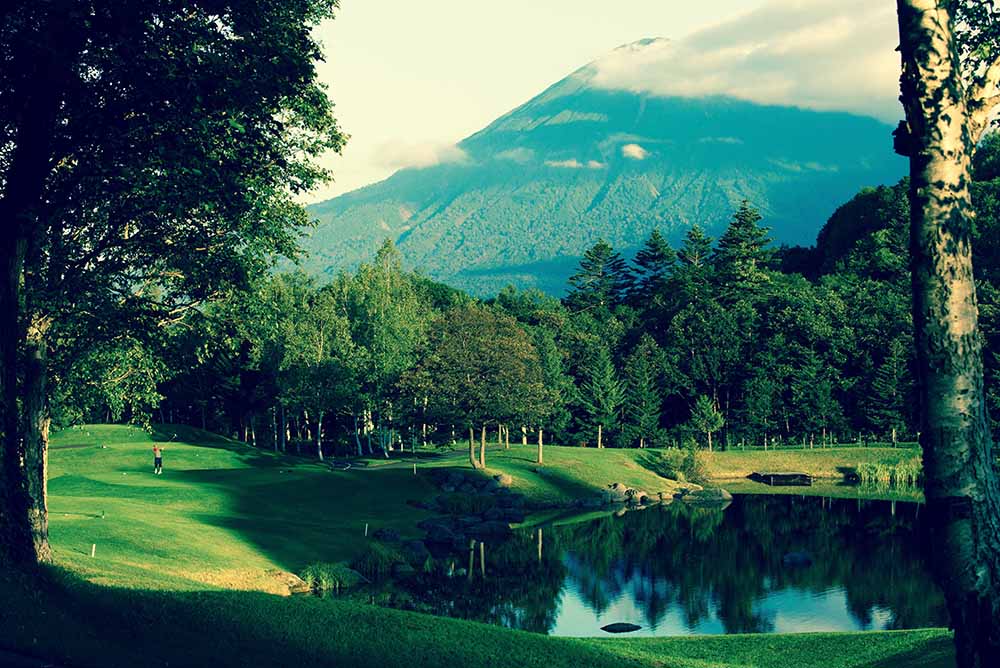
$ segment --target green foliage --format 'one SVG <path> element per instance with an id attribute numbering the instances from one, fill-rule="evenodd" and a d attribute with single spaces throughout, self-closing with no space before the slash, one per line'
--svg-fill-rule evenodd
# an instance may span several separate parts
<path id="1" fill-rule="evenodd" d="M 623 257 L 602 239 L 584 253 L 577 272 L 568 279 L 571 289 L 565 301 L 573 310 L 603 309 L 609 311 L 624 301 L 633 284 L 633 275 Z"/>
<path id="2" fill-rule="evenodd" d="M 356 571 L 352 569 L 342 562 L 333 563 L 320 562 L 307 565 L 299 575 L 310 587 L 316 593 L 322 592 L 337 591 L 355 586 L 364 581 L 363 577 Z"/>
<path id="3" fill-rule="evenodd" d="M 351 565 L 353 569 L 370 579 L 378 579 L 383 578 L 390 574 L 394 565 L 405 563 L 405 559 L 396 548 L 377 541 L 371 541 L 363 553 L 354 560 Z"/>
<path id="4" fill-rule="evenodd" d="M 864 462 L 857 465 L 856 472 L 862 485 L 868 485 L 880 487 L 916 488 L 920 483 L 923 472 L 921 457 L 912 457 L 895 463 L 879 462 Z"/>
<path id="5" fill-rule="evenodd" d="M 578 389 L 579 400 L 592 425 L 600 425 L 606 432 L 618 428 L 621 410 L 625 399 L 624 387 L 613 364 L 608 350 L 600 345 L 594 352 L 584 368 L 582 381 Z"/>
<path id="6" fill-rule="evenodd" d="M 703 395 L 697 397 L 691 412 L 690 422 L 693 429 L 707 436 L 709 444 L 711 446 L 711 435 L 721 429 L 725 423 L 724 417 L 717 407 L 714 401 L 710 397 Z"/>

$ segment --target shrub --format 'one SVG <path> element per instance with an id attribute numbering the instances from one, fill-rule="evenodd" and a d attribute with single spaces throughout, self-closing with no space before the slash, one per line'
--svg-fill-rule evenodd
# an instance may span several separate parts
<path id="1" fill-rule="evenodd" d="M 478 515 L 495 506 L 496 500 L 491 496 L 487 495 L 467 494 L 459 492 L 444 494 L 438 498 L 438 506 L 444 513 L 455 515 Z"/>
<path id="2" fill-rule="evenodd" d="M 917 487 L 920 483 L 922 472 L 922 464 L 919 457 L 912 458 L 894 463 L 878 462 L 867 462 L 857 465 L 857 473 L 859 480 L 862 485 L 881 487 Z"/>
<path id="3" fill-rule="evenodd" d="M 343 562 L 335 563 L 315 563 L 308 566 L 301 572 L 301 577 L 310 587 L 315 592 L 334 591 L 355 586 L 361 583 L 365 579 L 356 571 L 351 569 Z"/>
<path id="4" fill-rule="evenodd" d="M 367 578 L 376 579 L 384 577 L 390 573 L 394 564 L 406 562 L 404 558 L 397 549 L 376 541 L 372 541 L 366 550 L 352 563 L 352 567 Z"/>

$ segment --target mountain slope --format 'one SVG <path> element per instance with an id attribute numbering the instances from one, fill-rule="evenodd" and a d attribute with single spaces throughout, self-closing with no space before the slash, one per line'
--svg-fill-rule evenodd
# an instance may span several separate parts
<path id="1" fill-rule="evenodd" d="M 656 227 L 675 242 L 696 222 L 718 236 L 738 202 L 745 198 L 762 210 L 777 242 L 809 244 L 832 211 L 862 186 L 896 181 L 903 173 L 904 163 L 891 153 L 891 127 L 873 119 L 844 113 L 758 105 L 726 97 L 678 98 L 603 89 L 593 84 L 594 65 L 588 65 L 460 143 L 466 159 L 456 163 L 401 170 L 387 180 L 310 207 L 320 223 L 304 244 L 312 255 L 305 265 L 312 272 L 332 272 L 367 259 L 384 238 L 396 239 L 408 264 L 434 277 L 479 294 L 490 294 L 509 283 L 560 293 L 581 252 L 601 237 L 626 250 L 636 246 Z"/>

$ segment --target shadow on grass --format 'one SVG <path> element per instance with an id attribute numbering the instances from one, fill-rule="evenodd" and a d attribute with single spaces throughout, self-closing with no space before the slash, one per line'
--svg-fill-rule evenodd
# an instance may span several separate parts
<path id="1" fill-rule="evenodd" d="M 552 668 L 587 666 L 615 667 L 647 665 L 610 645 L 512 631 L 494 626 L 385 609 L 367 605 L 307 597 L 285 598 L 254 592 L 177 592 L 111 588 L 87 583 L 61 570 L 47 569 L 31 577 L 10 572 L 0 572 L 0 629 L 0 648 L 70 668 L 97 666 L 104 668 L 210 666 L 214 668 L 348 666 L 356 668 L 438 666 L 445 668 L 509 665 Z"/>

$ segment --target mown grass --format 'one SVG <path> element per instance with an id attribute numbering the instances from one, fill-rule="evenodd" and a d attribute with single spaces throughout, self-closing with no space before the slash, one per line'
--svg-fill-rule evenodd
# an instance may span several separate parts
<path id="1" fill-rule="evenodd" d="M 73 666 L 409 666 L 603 666 L 895 668 L 948 666 L 952 660 L 950 635 L 944 630 L 867 633 L 745 636 L 662 639 L 582 639 L 550 638 L 496 627 L 340 601 L 280 597 L 249 590 L 282 591 L 278 569 L 309 574 L 308 565 L 354 561 L 372 545 L 363 528 L 392 528 L 405 537 L 417 535 L 414 524 L 426 515 L 405 501 L 438 493 L 429 483 L 428 468 L 462 466 L 455 458 L 421 461 L 417 476 L 408 468 L 353 469 L 342 473 L 301 460 L 278 456 L 193 430 L 171 429 L 155 435 L 161 441 L 179 433 L 166 447 L 164 476 L 152 476 L 151 436 L 121 427 L 87 427 L 54 435 L 51 462 L 50 502 L 52 539 L 58 567 L 32 578 L 0 572 L 0 647 Z M 616 481 L 652 492 L 673 485 L 640 466 L 636 452 L 547 447 L 545 468 L 534 465 L 532 449 L 518 446 L 508 451 L 491 447 L 487 465 L 515 477 L 515 487 L 536 499 L 562 500 Z M 738 467 L 719 458 L 721 471 Z M 337 578 L 314 567 L 315 577 Z"/>
<path id="2" fill-rule="evenodd" d="M 789 449 L 771 450 L 729 450 L 701 454 L 709 476 L 714 480 L 728 480 L 744 478 L 755 471 L 790 472 L 802 471 L 819 478 L 842 479 L 846 473 L 856 473 L 858 465 L 880 463 L 892 466 L 919 456 L 919 450 L 914 447 L 877 447 L 867 448 L 854 446 L 793 450 Z"/>
<path id="3" fill-rule="evenodd" d="M 943 668 L 952 664 L 951 637 L 944 630 L 830 634 L 771 635 L 625 640 L 553 638 L 482 624 L 312 597 L 284 598 L 253 592 L 202 591 L 198 592 L 146 591 L 94 586 L 58 572 L 29 580 L 9 573 L 0 574 L 0 626 L 4 631 L 0 646 L 76 668 L 211 666 L 215 668 L 349 666 L 354 668 L 514 666 L 551 668 L 668 666 L 679 668 L 733 668 L 753 666 L 761 668 Z"/>

